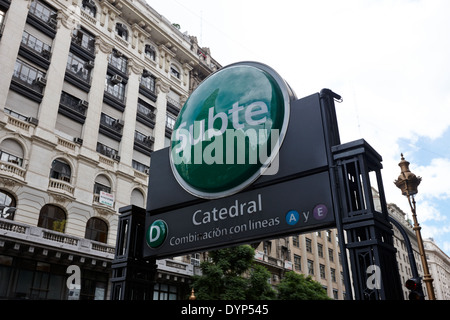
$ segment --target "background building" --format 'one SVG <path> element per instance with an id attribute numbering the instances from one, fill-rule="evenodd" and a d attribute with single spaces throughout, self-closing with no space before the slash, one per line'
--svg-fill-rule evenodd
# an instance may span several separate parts
<path id="1" fill-rule="evenodd" d="M 311 276 L 313 280 L 319 282 L 326 291 L 329 297 L 335 299 L 344 299 L 345 289 L 342 273 L 342 268 L 340 251 L 336 229 L 328 229 L 320 231 L 266 241 L 261 242 L 257 247 L 255 257 L 256 261 L 265 266 L 272 274 L 271 282 L 275 288 L 287 271 L 293 271 Z"/>
<path id="2" fill-rule="evenodd" d="M 423 240 L 424 244 L 425 253 L 431 276 L 433 279 L 433 284 L 435 295 L 437 300 L 450 300 L 450 257 L 445 254 L 436 244 L 432 238 L 428 238 Z"/>
<path id="3" fill-rule="evenodd" d="M 148 171 L 152 151 L 167 146 L 177 113 L 191 91 L 208 75 L 221 66 L 211 57 L 208 49 L 199 47 L 196 38 L 181 32 L 142 0 L 128 1 L 82 0 L 38 0 L 20 1 L 0 0 L 0 56 L 2 60 L 2 75 L 0 79 L 0 204 L 4 207 L 0 221 L 0 298 L 66 299 L 68 294 L 66 283 L 68 265 L 76 264 L 81 267 L 81 299 L 104 299 L 108 297 L 110 266 L 114 253 L 119 208 L 131 204 L 146 207 Z M 161 285 L 157 287 L 158 298 L 179 298 L 182 293 L 176 287 L 194 272 L 191 265 L 177 261 L 160 261 L 159 265 Z"/>

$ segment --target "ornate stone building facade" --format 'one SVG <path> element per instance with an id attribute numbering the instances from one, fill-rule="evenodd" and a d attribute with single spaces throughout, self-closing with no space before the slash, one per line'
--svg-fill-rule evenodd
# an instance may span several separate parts
<path id="1" fill-rule="evenodd" d="M 0 298 L 67 299 L 68 293 L 66 282 L 68 265 L 78 265 L 81 269 L 81 299 L 108 299 L 110 266 L 114 253 L 119 208 L 130 204 L 145 207 L 149 167 L 152 151 L 167 146 L 176 117 L 182 105 L 196 85 L 220 66 L 205 49 L 199 48 L 195 37 L 184 34 L 142 0 L 0 0 L 0 7 L 2 75 L 0 79 L 0 225 Z M 183 294 L 177 285 L 194 273 L 192 265 L 178 261 L 159 261 L 160 279 L 155 298 L 179 298 Z"/>

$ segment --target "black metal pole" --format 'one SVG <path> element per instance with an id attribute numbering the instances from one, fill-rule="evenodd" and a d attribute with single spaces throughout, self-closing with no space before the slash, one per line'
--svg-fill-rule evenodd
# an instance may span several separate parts
<path id="1" fill-rule="evenodd" d="M 342 100 L 341 96 L 328 89 L 322 89 L 320 92 L 320 99 L 325 132 L 324 133 L 328 152 L 327 155 L 329 163 L 329 169 L 330 183 L 332 187 L 332 193 L 334 209 L 336 216 L 336 226 L 340 249 L 342 262 L 345 291 L 345 300 L 353 300 L 352 288 L 347 252 L 345 244 L 344 227 L 343 229 L 341 207 L 338 188 L 336 166 L 332 155 L 331 148 L 332 146 L 340 144 L 340 139 L 334 102 L 334 98 L 340 101 Z"/>
<path id="2" fill-rule="evenodd" d="M 400 223 L 396 219 L 391 216 L 388 216 L 390 222 L 399 230 L 403 237 L 405 241 L 406 249 L 407 247 L 408 256 L 413 277 L 419 279 L 420 283 L 419 289 L 421 294 L 423 295 L 423 291 L 421 277 L 420 277 L 417 269 L 417 265 L 414 257 L 413 250 L 409 237 L 406 231 Z"/>

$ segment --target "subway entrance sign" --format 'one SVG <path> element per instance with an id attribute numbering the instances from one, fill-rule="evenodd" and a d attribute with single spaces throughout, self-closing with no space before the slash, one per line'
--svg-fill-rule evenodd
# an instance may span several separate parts
<path id="1" fill-rule="evenodd" d="M 156 260 L 193 253 L 314 231 L 337 227 L 346 295 L 346 299 L 375 300 L 402 299 L 402 291 L 393 241 L 393 233 L 385 198 L 381 174 L 381 156 L 363 139 L 340 144 L 334 101 L 341 98 L 329 89 L 298 99 L 281 77 L 271 67 L 255 62 L 241 62 L 225 67 L 208 77 L 196 88 L 180 111 L 171 138 L 170 146 L 153 153 L 151 159 L 146 210 L 135 206 L 121 207 L 115 257 L 112 265 L 113 273 L 111 295 L 112 299 L 146 299 L 153 296 L 152 291 L 157 266 Z M 372 183 L 379 192 L 380 207 L 375 205 L 372 189 Z M 367 270 L 376 270 L 377 282 L 374 286 L 371 280 L 374 275 Z"/>
<path id="2" fill-rule="evenodd" d="M 331 227 L 335 227 L 335 192 L 332 186 L 330 168 L 332 164 L 331 146 L 340 144 L 333 98 L 337 95 L 326 89 L 299 100 L 281 77 L 268 66 L 254 62 L 242 62 L 225 67 L 204 80 L 191 95 L 181 110 L 173 131 L 170 147 L 152 153 L 149 180 L 145 230 L 144 258 L 161 258 L 252 242 Z"/>

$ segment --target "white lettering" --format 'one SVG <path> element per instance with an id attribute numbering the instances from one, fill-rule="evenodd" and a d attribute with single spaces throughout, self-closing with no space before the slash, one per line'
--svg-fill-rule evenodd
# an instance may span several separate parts
<path id="1" fill-rule="evenodd" d="M 309 211 L 305 212 L 303 212 L 303 217 L 304 215 L 305 221 L 304 220 L 305 224 L 308 220 L 309 216 Z"/>
<path id="2" fill-rule="evenodd" d="M 258 120 L 254 120 L 253 117 L 259 115 L 268 113 L 268 109 L 266 104 L 262 101 L 258 101 L 251 104 L 246 108 L 245 113 L 245 121 L 250 125 L 258 125 L 263 123 L 267 121 L 267 116 L 262 117 Z"/>
<path id="3" fill-rule="evenodd" d="M 366 273 L 373 273 L 367 278 L 366 282 L 367 288 L 371 290 L 376 289 L 381 289 L 381 271 L 379 266 L 375 265 L 369 265 L 366 270 Z"/>
<path id="4" fill-rule="evenodd" d="M 256 199 L 245 202 L 241 202 L 236 199 L 233 204 L 229 207 L 217 208 L 213 208 L 209 211 L 203 211 L 200 209 L 195 211 L 192 216 L 192 221 L 193 225 L 197 225 L 206 224 L 215 221 L 224 220 L 228 218 L 233 218 L 247 214 L 254 214 L 263 211 L 262 195 L 258 194 Z"/>
<path id="5" fill-rule="evenodd" d="M 161 232 L 159 226 L 158 226 L 155 225 L 150 227 L 150 237 L 149 241 L 152 242 L 158 239 L 160 235 Z M 156 230 L 156 236 L 153 236 L 154 233 L 153 230 Z"/>
<path id="6" fill-rule="evenodd" d="M 243 106 L 239 106 L 237 101 L 236 103 L 234 103 L 232 107 L 228 112 L 231 116 L 232 114 L 232 121 L 234 129 L 240 129 L 244 127 L 244 124 L 239 123 L 239 111 L 243 110 L 244 108 Z"/>
<path id="7" fill-rule="evenodd" d="M 214 129 L 214 123 L 219 117 L 221 121 L 220 130 L 217 131 L 219 132 L 211 132 L 215 135 L 222 135 L 225 131 L 228 125 L 228 119 L 227 115 L 223 112 L 220 112 L 215 115 L 214 114 L 214 107 L 210 107 L 212 108 L 209 108 L 208 117 L 208 129 Z"/>

